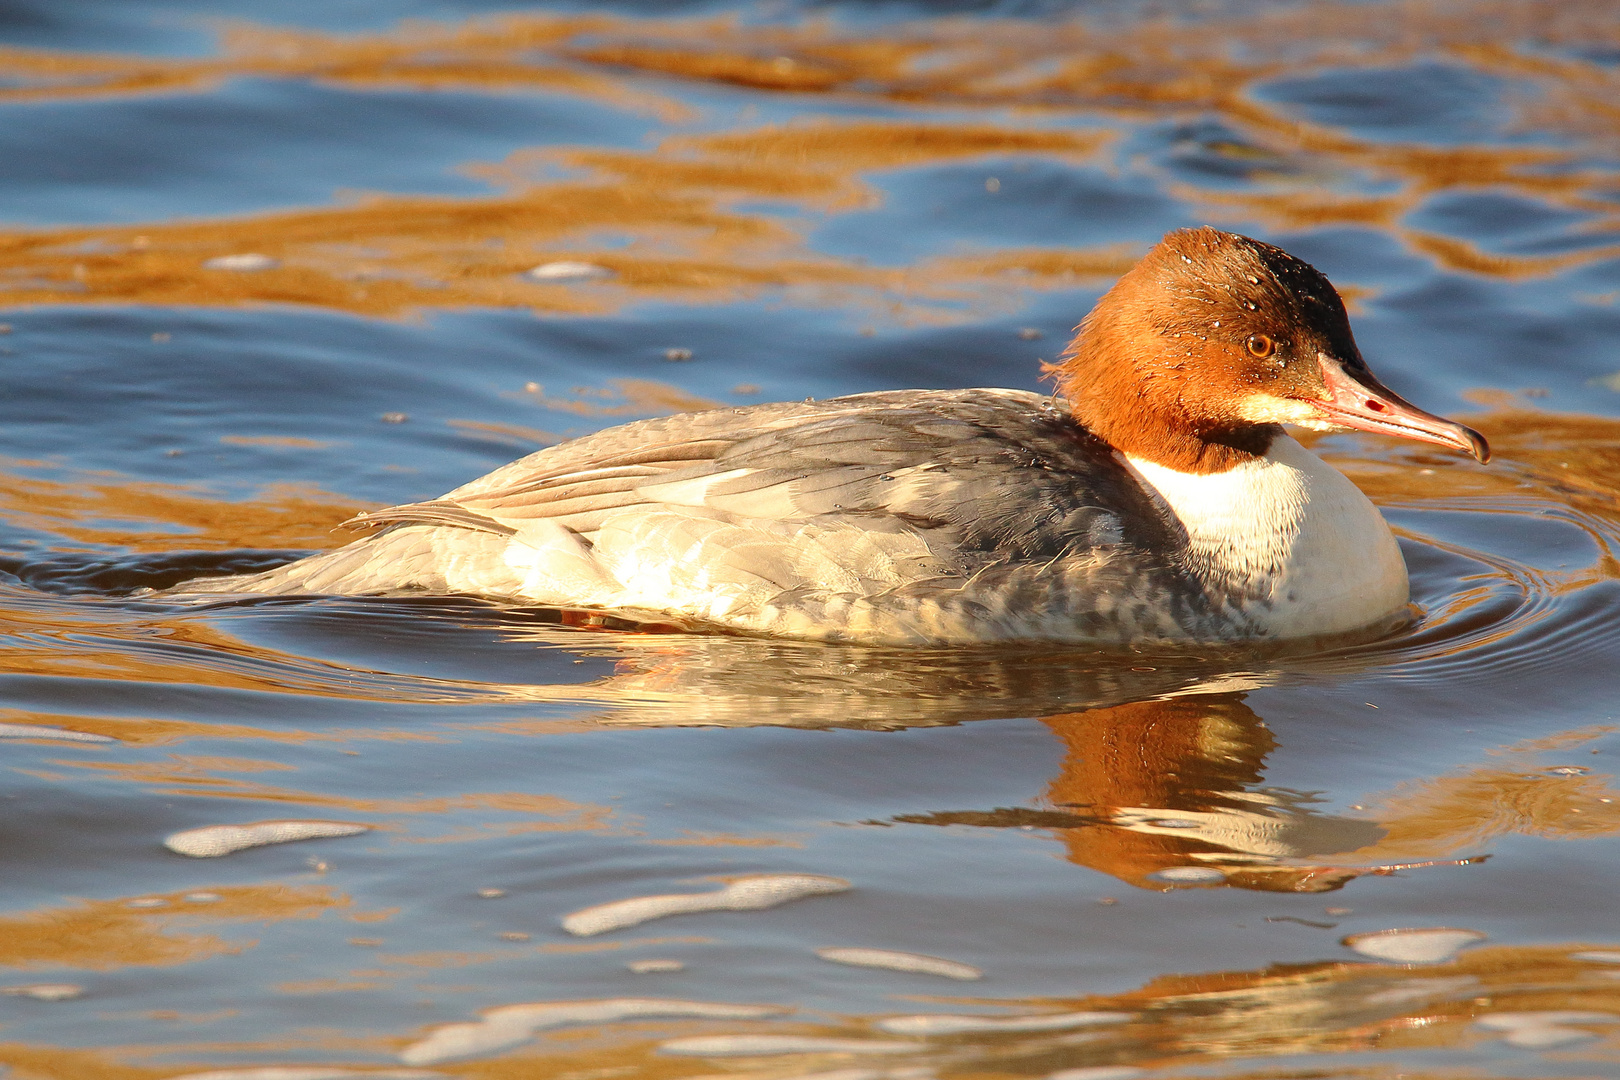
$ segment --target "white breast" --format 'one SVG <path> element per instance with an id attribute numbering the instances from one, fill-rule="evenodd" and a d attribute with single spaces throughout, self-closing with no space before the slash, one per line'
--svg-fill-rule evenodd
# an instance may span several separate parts
<path id="1" fill-rule="evenodd" d="M 1158 494 L 1187 531 L 1191 568 L 1215 591 L 1244 594 L 1243 614 L 1259 622 L 1269 636 L 1297 637 L 1353 631 L 1390 618 L 1409 602 L 1406 566 L 1393 536 L 1378 510 L 1347 478 L 1288 436 L 1279 436 L 1265 457 L 1218 474 L 1186 474 L 1135 458 L 1127 459 L 1142 480 Z"/>

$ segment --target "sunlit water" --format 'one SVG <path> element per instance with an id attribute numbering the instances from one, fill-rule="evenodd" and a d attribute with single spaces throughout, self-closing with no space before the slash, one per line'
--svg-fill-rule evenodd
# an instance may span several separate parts
<path id="1" fill-rule="evenodd" d="M 1620 22 L 1607 2 L 1213 6 L 945 4 L 744 7 L 101 3 L 32 0 L 0 10 L 0 318 L 0 595 L 6 812 L 0 832 L 0 1058 L 19 1078 L 165 1078 L 235 1069 L 259 1080 L 337 1076 L 881 1078 L 1220 1076 L 1607 1077 L 1620 1067 L 1620 703 L 1620 120 Z M 359 508 L 431 497 L 541 445 L 626 419 L 700 407 L 904 387 L 1033 387 L 1100 290 L 1166 229 L 1205 221 L 1259 235 L 1313 261 L 1344 290 L 1367 359 L 1402 394 L 1484 429 L 1499 454 L 1490 467 L 1372 438 L 1318 440 L 1397 525 L 1424 618 L 1391 640 L 1309 653 L 1095 654 L 1082 649 L 882 650 L 572 628 L 551 614 L 457 599 L 250 599 L 177 607 L 136 591 L 341 543 L 332 527 Z M 277 821 L 317 822 L 322 837 L 191 858 L 163 845 L 176 832 Z M 922 954 L 860 967 L 817 956 L 830 947 Z M 585 261 L 603 272 L 534 278 L 529 269 Z M 710 898 L 586 911 L 618 900 L 714 893 Z M 256 833 L 193 837 L 204 855 Z M 1372 936 L 1442 926 L 1471 934 Z"/>

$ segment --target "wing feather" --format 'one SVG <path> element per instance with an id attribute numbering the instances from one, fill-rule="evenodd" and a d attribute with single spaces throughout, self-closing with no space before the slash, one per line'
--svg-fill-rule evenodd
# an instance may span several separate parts
<path id="1" fill-rule="evenodd" d="M 357 519 L 365 524 L 431 523 L 517 536 L 543 522 L 589 537 L 623 515 L 678 510 L 686 518 L 733 522 L 831 523 L 859 516 L 865 531 L 917 535 L 951 557 L 954 572 L 972 572 L 990 561 L 1065 556 L 1122 543 L 1138 546 L 1162 540 L 1160 514 L 1111 453 L 1034 394 L 990 391 L 911 391 L 692 414 L 630 424 L 537 452 L 436 500 L 378 511 Z"/>
<path id="2" fill-rule="evenodd" d="M 443 498 L 420 503 L 406 504 L 358 514 L 342 523 L 343 527 L 366 528 L 382 525 L 414 524 L 449 525 L 506 536 L 515 535 L 518 530 L 498 520 L 475 512 L 460 504 Z"/>

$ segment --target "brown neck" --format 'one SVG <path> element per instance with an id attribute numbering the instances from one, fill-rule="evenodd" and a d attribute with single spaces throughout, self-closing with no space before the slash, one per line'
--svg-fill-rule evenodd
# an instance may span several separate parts
<path id="1" fill-rule="evenodd" d="M 1120 451 L 1183 473 L 1218 474 L 1265 456 L 1282 428 L 1254 420 L 1283 414 L 1257 408 L 1283 373 L 1288 348 L 1317 356 L 1294 339 L 1332 337 L 1342 328 L 1345 356 L 1355 353 L 1340 305 L 1324 315 L 1317 294 L 1338 299 L 1322 275 L 1267 244 L 1208 228 L 1172 232 L 1108 290 L 1084 319 L 1060 366 L 1053 373 L 1078 422 Z"/>
<path id="2" fill-rule="evenodd" d="M 1220 473 L 1256 460 L 1268 453 L 1275 438 L 1283 433 L 1281 427 L 1273 425 L 1246 425 L 1240 429 L 1199 433 L 1183 425 L 1168 425 L 1143 409 L 1117 406 L 1102 409 L 1094 398 L 1078 397 L 1070 392 L 1072 416 L 1086 429 L 1124 454 L 1185 473 L 1202 475 Z"/>

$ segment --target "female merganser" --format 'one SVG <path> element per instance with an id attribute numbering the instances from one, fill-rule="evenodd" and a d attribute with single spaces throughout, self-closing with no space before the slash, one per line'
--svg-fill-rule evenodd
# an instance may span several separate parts
<path id="1" fill-rule="evenodd" d="M 1340 297 L 1320 271 L 1266 243 L 1205 227 L 1172 232 L 1098 301 L 1054 373 L 1061 399 L 1008 389 L 908 390 L 692 413 L 626 424 L 536 452 L 436 499 L 358 515 L 353 524 L 384 531 L 266 573 L 185 582 L 182 592 L 372 595 L 408 592 L 463 594 L 797 638 L 912 645 L 1038 640 L 1116 645 L 1285 639 L 1391 628 L 1408 609 L 1408 579 L 1402 556 L 1381 514 L 1351 482 L 1283 432 L 1281 425 L 1384 433 L 1461 449 L 1486 462 L 1488 445 L 1476 431 L 1417 409 L 1383 386 L 1361 360 Z"/>

